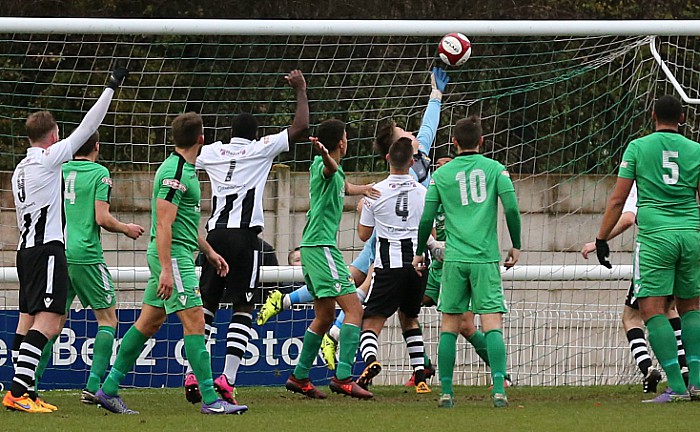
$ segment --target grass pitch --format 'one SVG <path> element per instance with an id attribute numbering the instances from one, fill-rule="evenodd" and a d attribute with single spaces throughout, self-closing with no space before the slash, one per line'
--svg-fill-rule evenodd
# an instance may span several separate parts
<path id="1" fill-rule="evenodd" d="M 510 406 L 504 409 L 492 409 L 486 387 L 456 387 L 456 406 L 452 409 L 437 409 L 439 386 L 435 385 L 433 394 L 416 396 L 412 388 L 393 386 L 378 386 L 373 388 L 375 399 L 366 402 L 334 395 L 323 401 L 309 400 L 278 387 L 246 387 L 239 390 L 238 401 L 251 407 L 247 414 L 236 416 L 206 416 L 199 414 L 199 407 L 186 403 L 182 389 L 123 390 L 122 394 L 129 407 L 141 411 L 139 416 L 118 416 L 97 408 L 80 404 L 78 391 L 54 391 L 43 394 L 45 399 L 59 406 L 59 411 L 52 414 L 30 414 L 6 411 L 0 412 L 0 422 L 4 430 L 112 432 L 117 431 L 228 431 L 235 430 L 260 432 L 267 431 L 399 431 L 403 432 L 472 430 L 478 432 L 501 431 L 661 431 L 695 429 L 700 421 L 700 402 L 665 404 L 642 404 L 641 400 L 649 397 L 641 392 L 641 386 L 553 387 L 515 387 L 508 390 Z"/>

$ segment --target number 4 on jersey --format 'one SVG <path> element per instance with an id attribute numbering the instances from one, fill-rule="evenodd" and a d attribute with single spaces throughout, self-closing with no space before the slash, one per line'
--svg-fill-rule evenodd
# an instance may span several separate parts
<path id="1" fill-rule="evenodd" d="M 65 178 L 65 187 L 64 196 L 66 200 L 68 200 L 69 204 L 75 204 L 76 195 L 75 190 L 76 179 L 77 175 L 77 171 L 70 171 Z"/>

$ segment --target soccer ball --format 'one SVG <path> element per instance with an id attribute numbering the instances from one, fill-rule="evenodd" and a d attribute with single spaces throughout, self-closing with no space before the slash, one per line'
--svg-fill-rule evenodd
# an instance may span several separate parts
<path id="1" fill-rule="evenodd" d="M 440 41 L 438 48 L 439 56 L 443 62 L 451 66 L 460 66 L 468 60 L 471 54 L 471 44 L 468 38 L 464 35 L 460 33 L 451 33 L 444 36 Z"/>

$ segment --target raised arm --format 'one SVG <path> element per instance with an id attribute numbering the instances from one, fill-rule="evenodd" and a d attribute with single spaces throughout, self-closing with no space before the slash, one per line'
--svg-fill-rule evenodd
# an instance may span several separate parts
<path id="1" fill-rule="evenodd" d="M 110 76 L 107 86 L 100 97 L 95 104 L 87 113 L 79 125 L 71 135 L 50 147 L 49 151 L 44 152 L 46 159 L 46 163 L 53 166 L 57 166 L 71 159 L 76 152 L 100 126 L 108 110 L 115 91 L 121 84 L 128 74 L 128 70 L 121 68 L 116 68 Z"/>
<path id="2" fill-rule="evenodd" d="M 329 178 L 337 172 L 338 168 L 338 163 L 330 156 L 328 151 L 326 147 L 315 137 L 309 137 L 309 139 L 312 143 L 313 147 L 321 154 L 323 160 L 324 166 L 323 174 L 325 178 Z"/>
<path id="3" fill-rule="evenodd" d="M 291 87 L 295 90 L 296 96 L 296 107 L 295 116 L 291 125 L 288 130 L 289 142 L 294 143 L 302 141 L 307 136 L 309 127 L 309 111 L 308 100 L 306 90 L 306 83 L 301 70 L 292 70 L 285 78 Z"/>
<path id="4" fill-rule="evenodd" d="M 435 139 L 440 117 L 441 101 L 443 93 L 449 81 L 449 77 L 445 71 L 441 68 L 435 67 L 431 73 L 431 85 L 432 89 L 426 110 L 424 114 L 420 128 L 417 137 L 419 144 L 419 150 L 428 155 Z"/>

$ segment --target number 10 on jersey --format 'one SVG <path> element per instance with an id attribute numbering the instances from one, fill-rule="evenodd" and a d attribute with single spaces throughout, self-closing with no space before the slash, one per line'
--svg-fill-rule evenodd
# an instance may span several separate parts
<path id="1" fill-rule="evenodd" d="M 470 200 L 475 203 L 480 203 L 486 200 L 487 196 L 486 183 L 486 176 L 483 170 L 479 169 L 476 169 L 469 172 L 468 177 L 466 172 L 463 171 L 456 174 L 455 179 L 459 185 L 462 206 L 469 205 Z M 467 176 L 468 178 L 468 185 L 467 182 Z"/>

